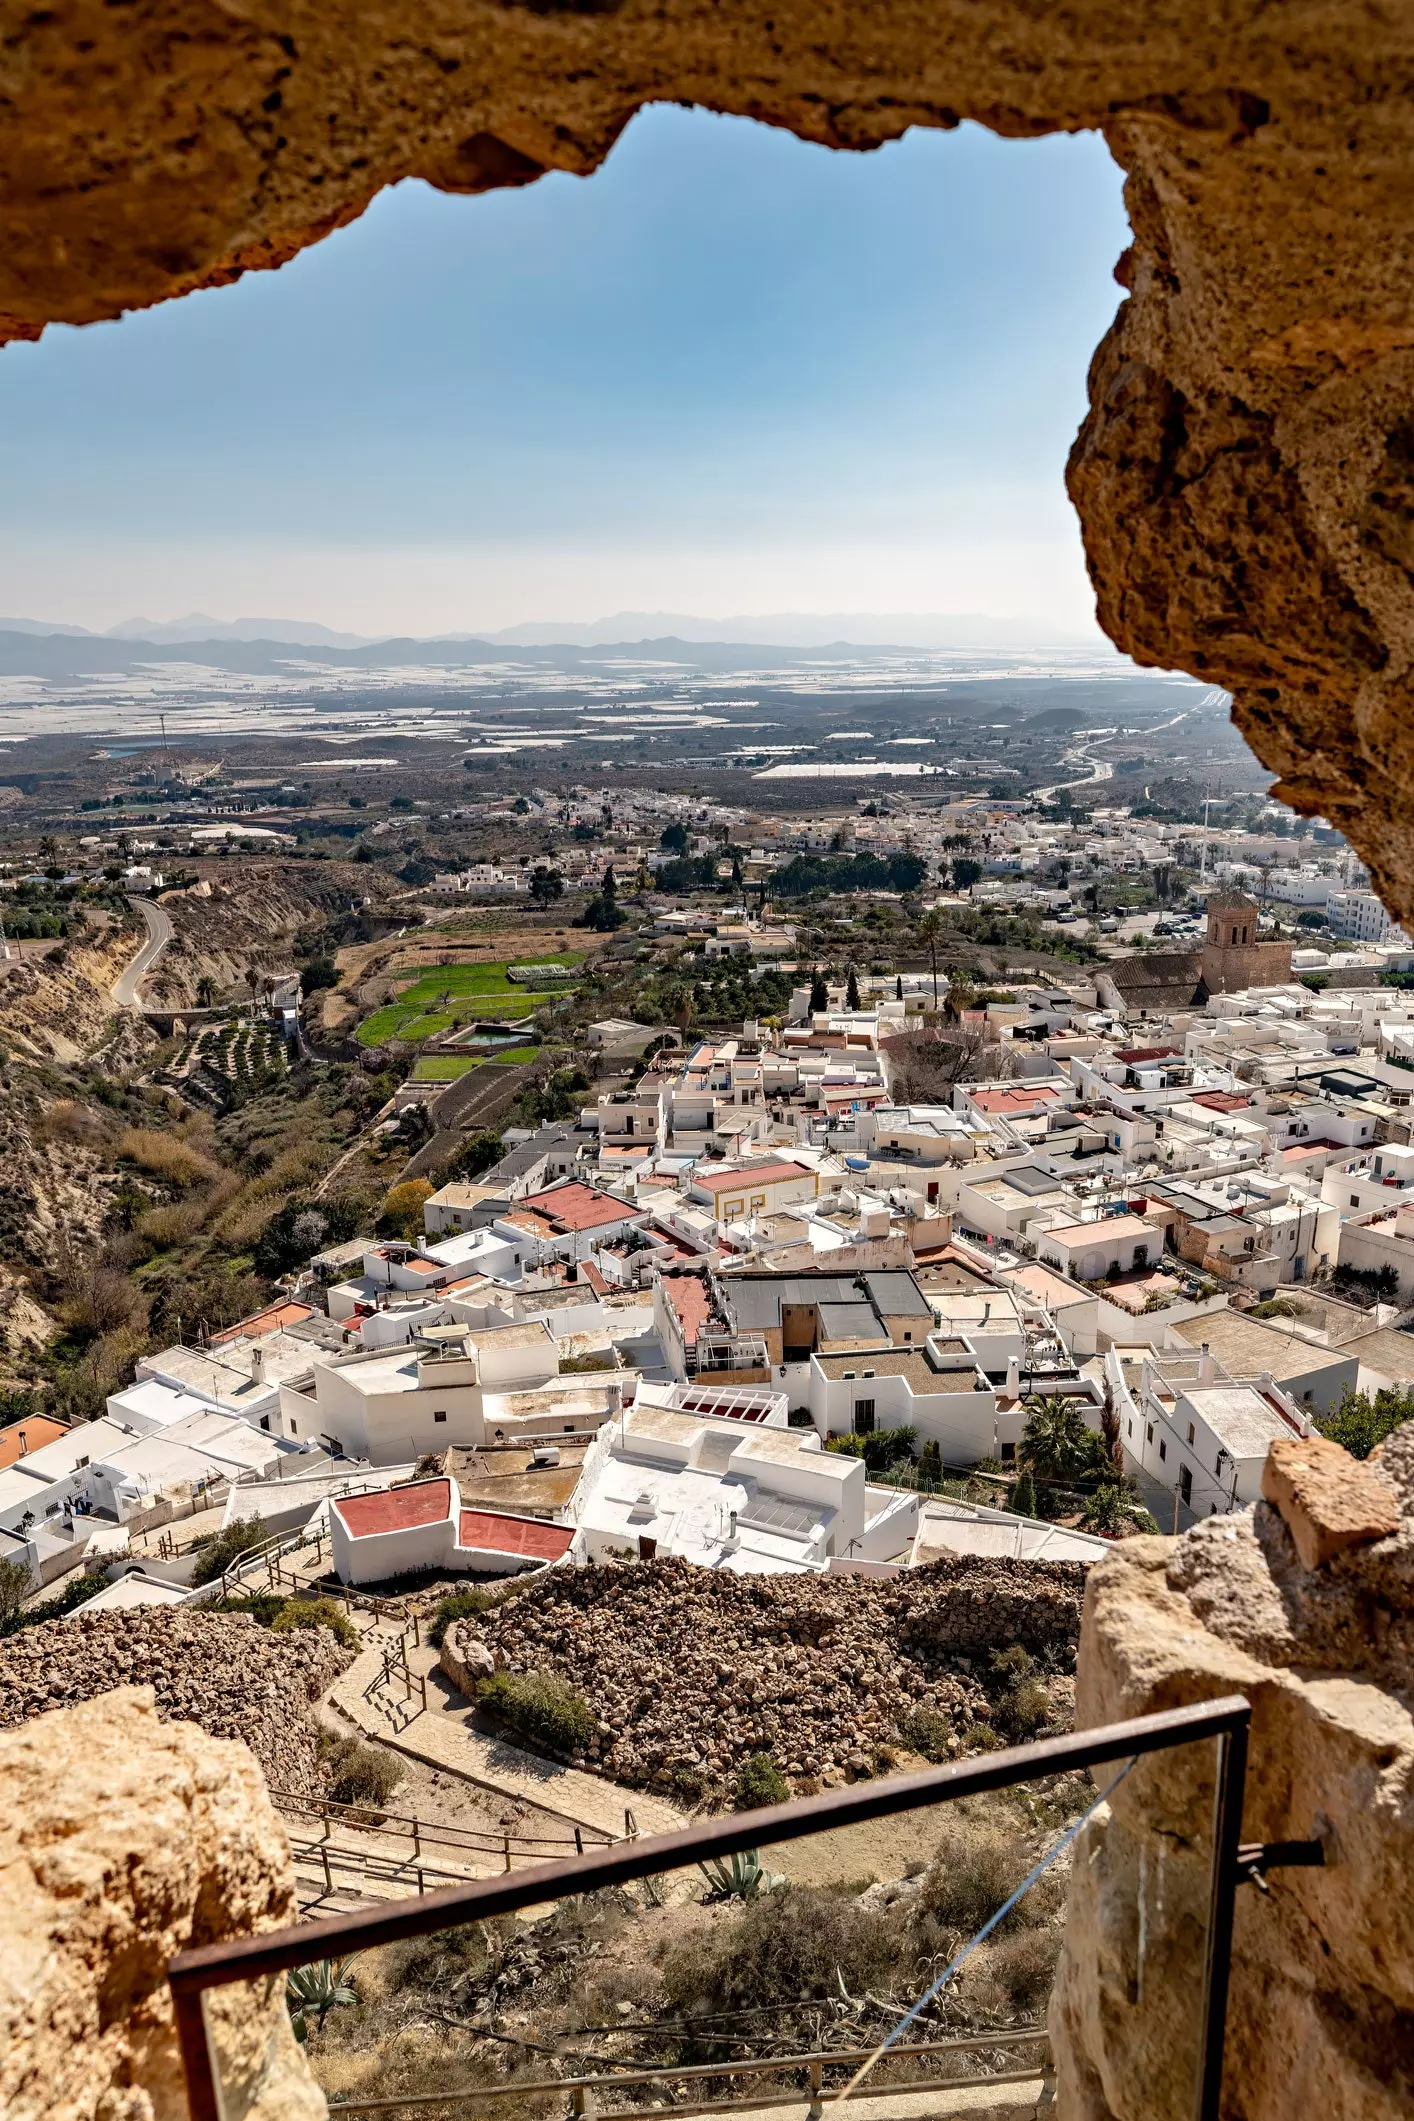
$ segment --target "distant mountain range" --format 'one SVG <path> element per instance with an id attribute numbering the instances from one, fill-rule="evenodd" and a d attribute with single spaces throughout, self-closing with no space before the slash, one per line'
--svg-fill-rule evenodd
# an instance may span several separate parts
<path id="1" fill-rule="evenodd" d="M 351 651 L 379 648 L 404 660 L 410 647 L 611 647 L 673 643 L 806 649 L 880 646 L 961 651 L 1100 646 L 1099 633 L 1066 628 L 1038 618 L 936 613 L 779 613 L 708 620 L 681 613 L 623 611 L 593 622 L 531 622 L 477 634 L 453 632 L 430 638 L 361 636 L 300 620 L 253 618 L 222 621 L 198 612 L 166 623 L 135 617 L 103 631 L 24 618 L 0 618 L 0 634 L 153 644 L 161 647 L 216 643 L 274 644 Z"/>

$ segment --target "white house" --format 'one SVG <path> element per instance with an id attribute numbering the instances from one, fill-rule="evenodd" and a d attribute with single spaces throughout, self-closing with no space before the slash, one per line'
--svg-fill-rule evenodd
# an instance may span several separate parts
<path id="1" fill-rule="evenodd" d="M 1038 1256 L 1044 1264 L 1050 1265 L 1077 1281 L 1086 1283 L 1147 1266 L 1162 1250 L 1162 1238 L 1153 1224 L 1136 1215 L 1126 1212 L 1099 1220 L 1056 1225 L 1042 1232 L 1037 1241 Z"/>
<path id="2" fill-rule="evenodd" d="M 328 1506 L 334 1572 L 343 1583 L 364 1584 L 413 1573 L 448 1570 L 495 1576 L 515 1574 L 570 1559 L 578 1539 L 573 1528 L 512 1514 L 463 1507 L 457 1481 L 445 1477 L 332 1500 Z"/>
<path id="3" fill-rule="evenodd" d="M 970 1465 L 996 1452 L 996 1393 L 967 1338 L 932 1334 L 921 1346 L 885 1347 L 866 1353 L 810 1355 L 807 1404 L 821 1437 L 913 1428 L 920 1442 L 936 1442 L 946 1464 Z"/>
<path id="4" fill-rule="evenodd" d="M 907 1556 L 917 1527 L 917 1495 L 868 1487 L 863 1461 L 822 1450 L 817 1434 L 743 1419 L 725 1404 L 739 1395 L 724 1390 L 713 1409 L 647 1401 L 606 1426 L 587 1457 L 567 1514 L 584 1535 L 587 1558 L 674 1554 L 704 1567 L 741 1574 L 821 1572 L 835 1559 L 886 1561 Z"/>

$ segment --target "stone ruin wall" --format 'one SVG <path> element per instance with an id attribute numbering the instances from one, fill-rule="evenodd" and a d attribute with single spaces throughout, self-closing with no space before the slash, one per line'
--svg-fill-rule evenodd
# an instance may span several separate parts
<path id="1" fill-rule="evenodd" d="M 838 0 L 520 0 L 431 0 L 410 34 L 406 10 L 371 0 L 333 11 L 306 0 L 228 8 L 216 0 L 60 0 L 50 9 L 12 9 L 4 41 L 0 335 L 32 338 L 50 321 L 89 322 L 279 264 L 362 211 L 382 186 L 412 176 L 464 193 L 530 182 L 549 169 L 589 174 L 643 103 L 669 99 L 760 119 L 832 148 L 871 149 L 916 125 L 948 129 L 969 118 L 1011 138 L 1094 127 L 1124 169 L 1133 241 L 1115 267 L 1126 297 L 1090 368 L 1088 412 L 1068 465 L 1103 627 L 1138 662 L 1185 671 L 1233 693 L 1236 720 L 1295 808 L 1330 818 L 1356 844 L 1393 913 L 1414 919 L 1414 10 L 1329 0 L 1275 8 L 1250 0 L 1081 0 L 1061 11 L 1022 0 L 941 0 L 923 10 L 889 0 L 862 9 Z"/>

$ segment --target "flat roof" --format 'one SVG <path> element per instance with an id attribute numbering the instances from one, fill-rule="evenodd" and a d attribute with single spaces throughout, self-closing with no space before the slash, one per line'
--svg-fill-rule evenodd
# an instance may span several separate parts
<path id="1" fill-rule="evenodd" d="M 1126 1214 L 1092 1222 L 1083 1222 L 1056 1226 L 1042 1233 L 1041 1242 L 1053 1239 L 1072 1247 L 1088 1242 L 1100 1245 L 1133 1237 L 1153 1239 L 1158 1234 L 1154 1225 L 1135 1215 Z"/>
<path id="2" fill-rule="evenodd" d="M 451 1516 L 452 1482 L 444 1478 L 367 1494 L 336 1498 L 330 1507 L 340 1515 L 351 1537 L 360 1538 L 407 1530 L 444 1521 Z"/>
<path id="3" fill-rule="evenodd" d="M 67 1434 L 67 1425 L 44 1415 L 34 1414 L 22 1418 L 0 1429 L 0 1469 L 12 1465 L 20 1458 Z"/>
<path id="4" fill-rule="evenodd" d="M 984 1112 L 1002 1115 L 1032 1111 L 1037 1105 L 1055 1101 L 1062 1095 L 1058 1087 L 1040 1082 L 1031 1090 L 970 1088 L 965 1092 L 975 1107 Z"/>
<path id="5" fill-rule="evenodd" d="M 693 1171 L 692 1182 L 713 1194 L 726 1191 L 746 1190 L 749 1185 L 776 1184 L 795 1178 L 809 1178 L 814 1175 L 809 1169 L 790 1161 L 781 1160 L 713 1172 Z"/>
<path id="6" fill-rule="evenodd" d="M 1318 1344 L 1283 1329 L 1278 1323 L 1263 1321 L 1229 1310 L 1180 1323 L 1173 1329 L 1189 1348 L 1200 1348 L 1204 1342 L 1233 1377 L 1270 1373 L 1275 1381 L 1337 1367 L 1358 1356 L 1360 1342 L 1355 1339 L 1335 1349 Z"/>

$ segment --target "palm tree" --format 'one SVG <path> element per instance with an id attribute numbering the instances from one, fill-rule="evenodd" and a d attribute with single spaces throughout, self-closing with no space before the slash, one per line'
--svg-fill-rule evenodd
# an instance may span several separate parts
<path id="1" fill-rule="evenodd" d="M 197 982 L 196 997 L 200 1007 L 209 1007 L 214 1004 L 216 997 L 216 985 L 210 974 L 203 974 Z"/>
<path id="2" fill-rule="evenodd" d="M 928 952 L 930 958 L 935 1012 L 938 1007 L 938 983 L 937 950 L 939 941 L 944 931 L 942 919 L 936 909 L 925 914 L 917 923 L 916 938 Z"/>
<path id="3" fill-rule="evenodd" d="M 251 997 L 251 1016 L 254 1017 L 255 1005 L 256 998 L 264 979 L 263 971 L 259 967 L 251 966 L 246 971 L 245 978 Z"/>
<path id="4" fill-rule="evenodd" d="M 1024 1402 L 1028 1415 L 1019 1450 L 1020 1461 L 1041 1481 L 1065 1485 L 1105 1471 L 1110 1463 L 1102 1439 L 1086 1426 L 1080 1400 L 1065 1394 L 1030 1394 Z"/>

